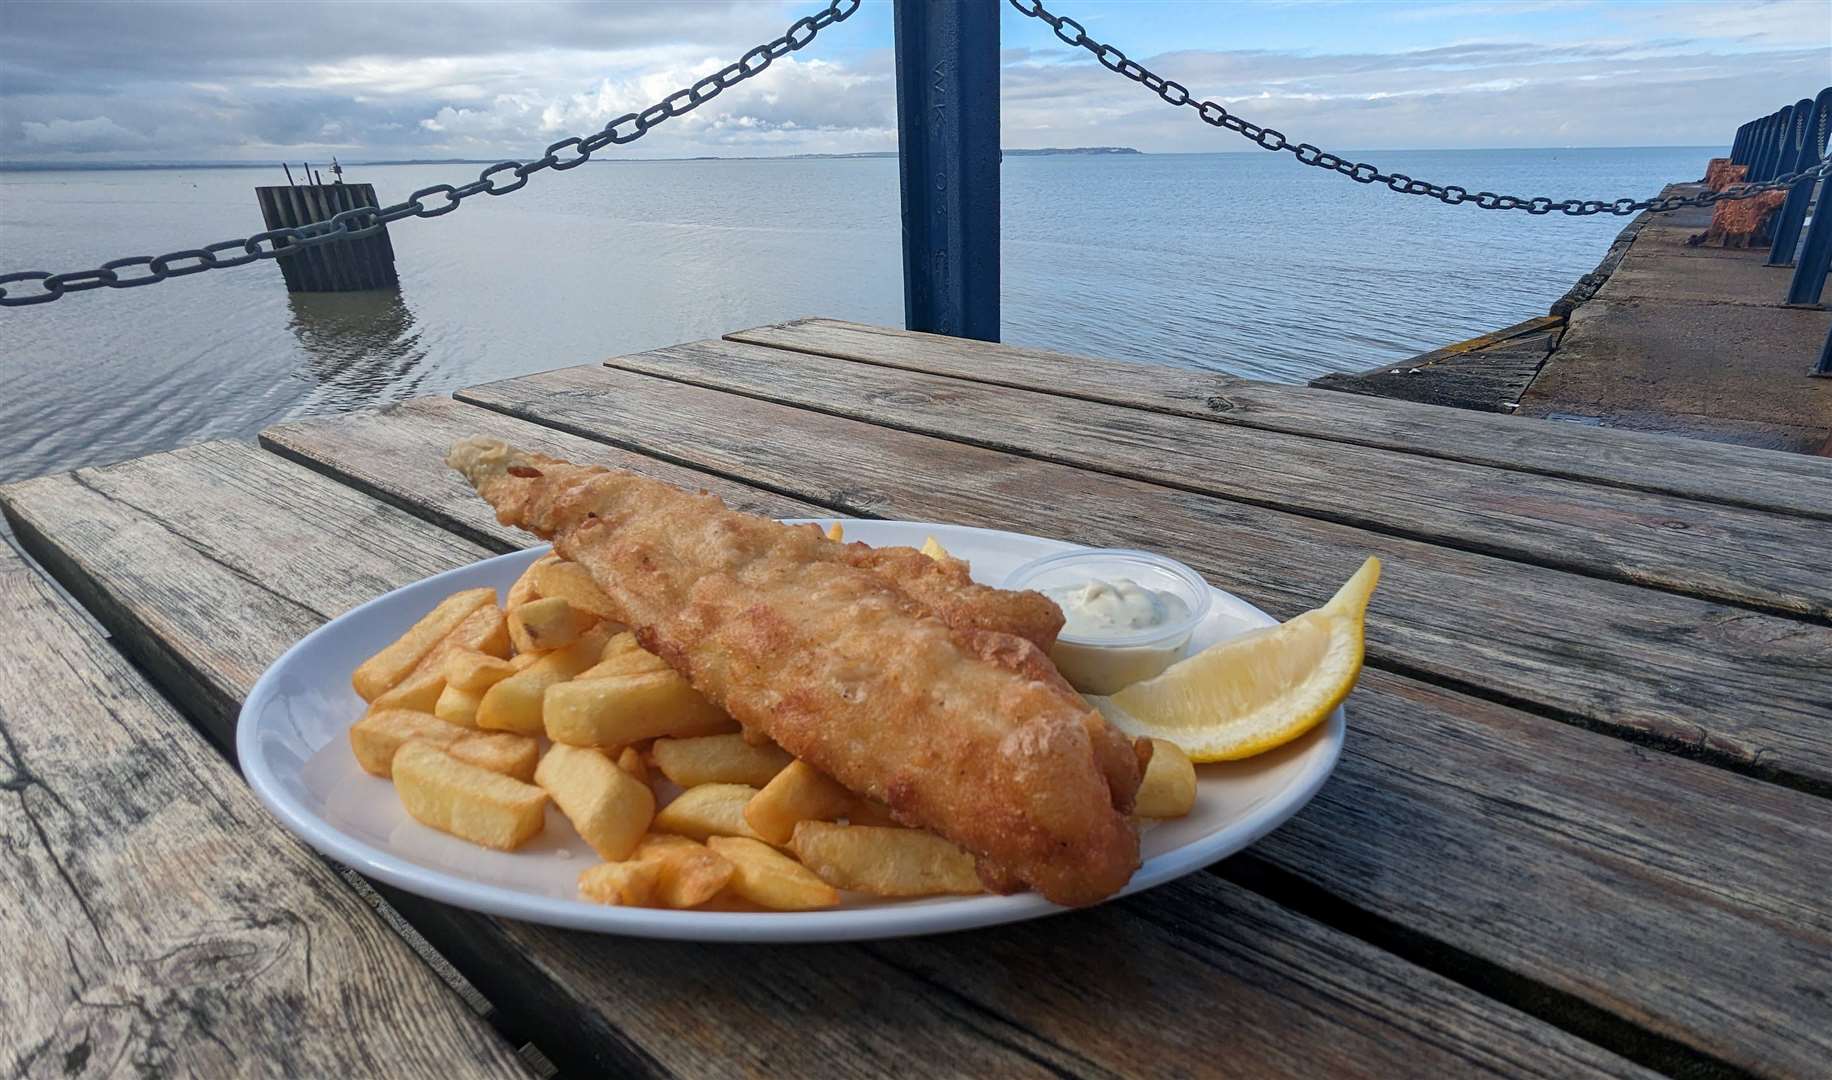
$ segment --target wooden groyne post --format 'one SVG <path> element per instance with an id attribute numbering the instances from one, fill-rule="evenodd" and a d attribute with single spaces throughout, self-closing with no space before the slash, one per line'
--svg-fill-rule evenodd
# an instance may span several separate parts
<path id="1" fill-rule="evenodd" d="M 398 282 L 391 242 L 385 226 L 376 233 L 362 238 L 323 243 L 275 260 L 281 268 L 288 292 L 331 292 L 397 288 Z M 340 212 L 364 206 L 379 206 L 372 183 L 307 184 L 257 187 L 256 194 L 267 229 L 305 226 L 327 220 Z"/>

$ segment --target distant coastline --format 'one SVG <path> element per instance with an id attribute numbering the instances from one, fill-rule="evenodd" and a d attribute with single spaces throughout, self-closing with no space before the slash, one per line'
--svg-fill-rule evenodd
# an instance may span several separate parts
<path id="1" fill-rule="evenodd" d="M 24 162 L 0 161 L 0 171 L 25 172 L 48 171 L 113 171 L 203 169 L 271 169 L 279 166 L 277 161 L 74 162 Z M 598 163 L 709 161 L 832 160 L 896 158 L 895 150 L 851 153 L 816 153 L 751 157 L 708 155 L 673 158 L 606 157 L 593 159 Z M 1142 151 L 1129 147 L 1100 146 L 1088 147 L 1003 149 L 1001 155 L 1009 157 L 1142 155 Z M 440 158 L 436 159 L 380 159 L 343 162 L 344 168 L 408 165 L 487 165 L 503 159 Z M 315 164 L 313 169 L 321 174 L 329 168 L 328 161 Z"/>

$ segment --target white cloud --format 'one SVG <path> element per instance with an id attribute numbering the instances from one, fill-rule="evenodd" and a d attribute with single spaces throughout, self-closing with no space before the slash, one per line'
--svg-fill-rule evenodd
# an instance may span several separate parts
<path id="1" fill-rule="evenodd" d="M 523 157 L 564 136 L 587 134 L 704 76 L 786 26 L 807 1 L 462 4 L 446 6 L 432 23 L 400 20 L 398 5 L 303 4 L 284 34 L 250 5 L 181 2 L 95 6 L 73 2 L 12 5 L 0 43 L 0 158 L 245 159 L 335 151 L 345 159 L 454 156 Z M 1721 143 L 1740 123 L 1822 86 L 1832 68 L 1832 3 L 1604 4 L 1579 0 L 1479 0 L 1458 5 L 1357 8 L 1358 18 L 1446 22 L 1475 36 L 1428 48 L 1363 52 L 1190 47 L 1140 58 L 1151 67 L 1261 124 L 1331 148 Z M 860 35 L 856 20 L 688 115 L 671 120 L 619 156 L 889 151 L 896 145 L 892 56 Z M 1003 135 L 1006 146 L 1132 145 L 1152 152 L 1252 149 L 1100 67 L 1084 52 L 1009 34 L 1002 73 Z M 1126 7 L 1096 8 L 1119 45 L 1128 46 Z M 1445 40 L 1409 30 L 1411 40 Z"/>
<path id="2" fill-rule="evenodd" d="M 765 76 L 722 92 L 716 99 L 658 129 L 652 143 L 674 147 L 674 152 L 703 152 L 764 141 L 763 132 L 776 133 L 767 141 L 784 142 L 786 133 L 798 133 L 811 151 L 833 149 L 828 143 L 815 143 L 824 135 L 845 141 L 847 149 L 889 149 L 895 146 L 894 92 L 888 72 L 867 72 L 828 60 L 787 58 L 775 62 Z M 573 92 L 550 90 L 500 94 L 488 102 L 471 106 L 445 105 L 417 122 L 422 130 L 439 136 L 438 150 L 461 154 L 513 146 L 525 150 L 540 140 L 597 131 L 614 119 L 637 111 L 721 68 L 726 62 L 712 56 L 695 60 L 654 64 L 624 77 L 602 77 L 589 89 Z"/>

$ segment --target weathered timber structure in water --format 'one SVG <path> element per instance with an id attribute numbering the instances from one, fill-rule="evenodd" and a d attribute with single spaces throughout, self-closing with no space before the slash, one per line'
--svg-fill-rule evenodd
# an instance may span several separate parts
<path id="1" fill-rule="evenodd" d="M 312 246 L 277 260 L 289 292 L 338 292 L 398 288 L 393 248 L 385 224 L 376 225 L 373 232 L 338 243 Z M 312 183 L 256 187 L 256 193 L 267 231 L 295 229 L 330 221 L 335 215 L 364 207 L 380 207 L 373 184 L 343 182 L 330 184 Z M 276 246 L 284 254 L 289 242 L 279 239 Z"/>

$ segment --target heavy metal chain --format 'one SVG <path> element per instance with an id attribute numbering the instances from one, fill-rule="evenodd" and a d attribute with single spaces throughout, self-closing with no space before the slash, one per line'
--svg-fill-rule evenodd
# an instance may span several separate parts
<path id="1" fill-rule="evenodd" d="M 370 236 L 389 223 L 410 217 L 433 218 L 455 211 L 465 199 L 478 194 L 505 195 L 523 188 L 533 174 L 548 169 L 563 171 L 581 165 L 606 146 L 633 142 L 667 119 L 684 115 L 726 90 L 765 71 L 775 60 L 811 44 L 822 29 L 851 17 L 863 0 L 830 0 L 825 9 L 794 21 L 782 35 L 750 50 L 733 63 L 637 113 L 624 114 L 589 136 L 565 138 L 549 146 L 542 157 L 530 161 L 504 160 L 484 168 L 475 181 L 459 186 L 439 184 L 417 190 L 407 200 L 387 207 L 356 207 L 313 225 L 273 229 L 250 236 L 155 256 L 135 256 L 110 261 L 96 269 L 55 274 L 38 270 L 0 274 L 0 308 L 52 302 L 67 294 L 99 288 L 130 288 L 207 271 L 292 255 L 318 245 Z M 5 285 L 38 280 L 40 288 L 27 295 L 11 295 Z M 146 267 L 145 273 L 121 273 L 134 267 Z"/>
<path id="2" fill-rule="evenodd" d="M 1832 175 L 1832 155 L 1821 160 L 1816 166 L 1762 182 L 1730 185 L 1721 191 L 1708 191 L 1692 196 L 1673 196 L 1636 199 L 1558 201 L 1544 197 L 1526 198 L 1483 191 L 1472 193 L 1458 185 L 1440 185 L 1397 173 L 1387 174 L 1367 162 L 1355 163 L 1307 143 L 1291 143 L 1281 132 L 1251 123 L 1211 100 L 1197 100 L 1183 85 L 1157 75 L 1126 56 L 1120 49 L 1089 37 L 1082 25 L 1072 18 L 1051 13 L 1037 0 L 1008 0 L 1015 10 L 1048 24 L 1062 42 L 1088 50 L 1102 66 L 1146 87 L 1171 105 L 1193 108 L 1204 122 L 1242 135 L 1266 150 L 1290 152 L 1303 164 L 1335 171 L 1362 184 L 1381 183 L 1397 193 L 1432 197 L 1449 205 L 1469 203 L 1482 209 L 1522 210 L 1531 215 L 1546 215 L 1555 210 L 1572 217 L 1607 213 L 1623 216 L 1647 210 L 1662 212 L 1749 198 L 1765 192 L 1786 189 L 1801 180 Z"/>

